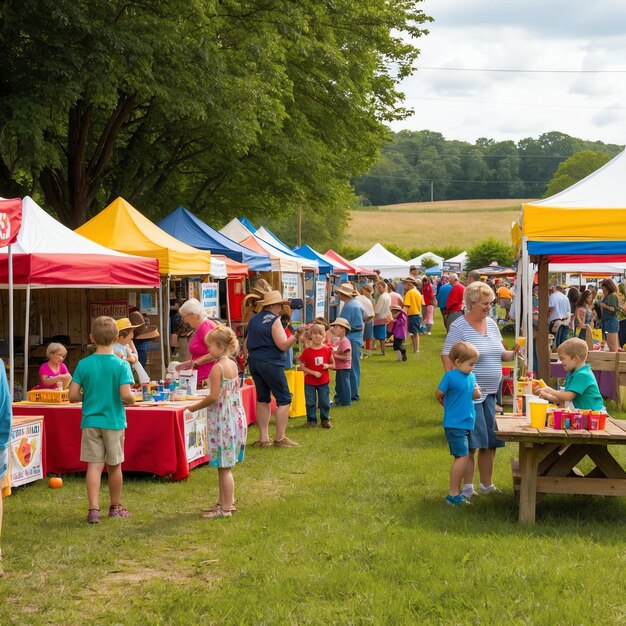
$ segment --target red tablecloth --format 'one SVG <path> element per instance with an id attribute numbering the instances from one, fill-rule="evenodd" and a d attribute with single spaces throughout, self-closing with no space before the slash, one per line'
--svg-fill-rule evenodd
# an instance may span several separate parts
<path id="1" fill-rule="evenodd" d="M 171 476 L 175 480 L 181 480 L 187 477 L 190 469 L 210 460 L 207 455 L 188 463 L 185 441 L 185 406 L 176 406 L 135 406 L 126 408 L 127 426 L 125 437 L 125 460 L 122 466 L 123 471 L 147 472 L 161 476 Z M 13 405 L 13 415 L 43 415 L 46 456 L 46 469 L 48 473 L 62 474 L 86 471 L 88 465 L 80 460 L 81 428 L 81 407 L 77 405 L 18 405 Z M 252 385 L 243 385 L 242 390 L 242 401 L 249 425 L 256 421 L 256 388 Z"/>
<path id="2" fill-rule="evenodd" d="M 187 461 L 184 433 L 184 418 L 185 406 L 179 407 L 127 407 L 127 428 L 125 436 L 125 460 L 122 466 L 123 471 L 134 471 L 151 473 L 161 476 L 171 476 L 175 480 L 181 480 L 189 476 L 189 469 L 199 464 L 208 462 L 208 456 L 197 459 L 190 464 Z M 87 464 L 80 461 L 81 422 L 81 407 L 76 405 L 13 405 L 13 415 L 44 415 L 44 433 L 46 445 L 46 468 L 49 473 L 62 474 L 87 471 Z"/>

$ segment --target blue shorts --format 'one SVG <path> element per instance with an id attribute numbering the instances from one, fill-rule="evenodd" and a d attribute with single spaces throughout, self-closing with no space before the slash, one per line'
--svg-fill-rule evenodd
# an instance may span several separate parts
<path id="1" fill-rule="evenodd" d="M 283 406 L 291 404 L 292 398 L 287 382 L 284 370 L 284 367 L 271 363 L 249 359 L 249 367 L 250 373 L 254 381 L 257 393 L 257 401 L 263 403 L 271 403 L 271 394 L 275 396 L 277 406 Z"/>
<path id="2" fill-rule="evenodd" d="M 469 442 L 470 449 L 493 449 L 505 446 L 505 442 L 497 437 L 495 433 L 495 394 L 488 394 L 482 402 L 475 403 L 476 417 L 474 430 L 470 431 Z"/>
<path id="3" fill-rule="evenodd" d="M 408 317 L 408 330 L 409 334 L 415 335 L 419 333 L 421 329 L 422 323 L 422 319 L 421 315 L 412 315 Z"/>
<path id="4" fill-rule="evenodd" d="M 609 333 L 618 333 L 619 329 L 619 323 L 617 317 L 613 318 L 607 319 L 601 321 L 602 326 L 602 330 L 604 334 Z"/>
<path id="5" fill-rule="evenodd" d="M 374 337 L 374 328 L 373 321 L 369 321 L 364 324 L 364 331 L 363 338 L 366 339 L 370 339 Z"/>
<path id="6" fill-rule="evenodd" d="M 448 442 L 451 455 L 455 457 L 464 457 L 469 455 L 469 436 L 471 432 L 470 430 L 458 428 L 444 428 L 445 435 Z"/>
<path id="7" fill-rule="evenodd" d="M 387 328 L 386 324 L 381 324 L 379 325 L 374 325 L 373 331 L 373 335 L 375 339 L 379 340 L 383 340 L 386 339 L 387 335 Z"/>

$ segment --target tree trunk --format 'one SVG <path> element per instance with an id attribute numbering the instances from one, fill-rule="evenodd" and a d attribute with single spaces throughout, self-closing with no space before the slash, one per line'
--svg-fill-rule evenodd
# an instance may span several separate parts
<path id="1" fill-rule="evenodd" d="M 67 154 L 66 170 L 62 168 L 44 168 L 40 175 L 40 183 L 47 202 L 56 210 L 61 222 L 73 230 L 86 222 L 102 178 L 107 173 L 119 133 L 129 118 L 135 106 L 134 97 L 123 94 L 119 97 L 117 105 L 103 127 L 95 147 L 90 155 L 90 138 L 93 132 L 95 113 L 92 107 L 81 100 L 71 107 L 68 117 Z"/>

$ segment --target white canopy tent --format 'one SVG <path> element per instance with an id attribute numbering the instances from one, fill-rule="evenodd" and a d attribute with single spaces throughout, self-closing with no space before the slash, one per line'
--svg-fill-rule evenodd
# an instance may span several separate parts
<path id="1" fill-rule="evenodd" d="M 351 262 L 363 268 L 371 270 L 380 270 L 382 278 L 390 278 L 390 279 L 407 276 L 411 264 L 390 252 L 378 242 L 362 255 Z"/>
<path id="2" fill-rule="evenodd" d="M 239 219 L 234 218 L 224 226 L 219 232 L 240 244 L 245 239 L 253 234 Z"/>
<path id="3" fill-rule="evenodd" d="M 446 264 L 448 263 L 453 264 L 460 264 L 460 270 L 464 270 L 468 259 L 468 255 L 466 251 L 465 251 L 451 258 L 447 259 L 442 263 Z M 445 264 L 444 266 L 443 265 L 445 271 Z"/>
<path id="4" fill-rule="evenodd" d="M 425 258 L 430 258 L 434 260 L 436 265 L 440 265 L 444 262 L 444 258 L 431 252 L 426 252 L 406 262 L 410 265 L 416 265 L 421 267 L 422 263 Z"/>

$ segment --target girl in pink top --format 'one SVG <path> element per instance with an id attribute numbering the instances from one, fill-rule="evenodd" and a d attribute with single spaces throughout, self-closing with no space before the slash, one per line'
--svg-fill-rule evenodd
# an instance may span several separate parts
<path id="1" fill-rule="evenodd" d="M 39 370 L 39 384 L 34 388 L 39 389 L 56 389 L 60 382 L 63 389 L 67 389 L 72 379 L 66 366 L 63 362 L 67 355 L 67 351 L 63 345 L 59 343 L 50 343 L 47 348 L 46 353 L 48 360 L 46 363 L 42 364 Z"/>

